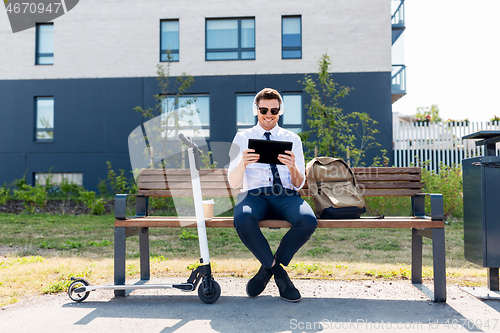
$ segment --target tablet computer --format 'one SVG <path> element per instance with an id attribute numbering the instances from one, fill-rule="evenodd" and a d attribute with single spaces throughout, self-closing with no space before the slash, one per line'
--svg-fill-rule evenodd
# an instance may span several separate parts
<path id="1" fill-rule="evenodd" d="M 260 139 L 249 139 L 248 148 L 254 149 L 256 153 L 260 155 L 259 159 L 256 163 L 273 164 L 283 164 L 278 159 L 278 154 L 285 154 L 285 150 L 291 151 L 293 146 L 292 142 L 284 141 L 258 140 Z"/>

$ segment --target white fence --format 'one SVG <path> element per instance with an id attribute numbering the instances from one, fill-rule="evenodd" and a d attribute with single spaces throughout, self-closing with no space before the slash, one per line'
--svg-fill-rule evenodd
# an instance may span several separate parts
<path id="1" fill-rule="evenodd" d="M 500 130 L 500 126 L 499 122 L 486 122 L 436 123 L 414 122 L 407 123 L 395 122 L 393 126 L 394 164 L 397 167 L 406 167 L 428 161 L 427 169 L 438 171 L 441 162 L 449 166 L 456 164 L 461 164 L 463 159 L 478 156 L 484 156 L 484 146 L 476 147 L 475 140 L 466 139 L 462 140 L 463 136 L 482 130 Z M 496 144 L 496 154 L 499 155 L 500 147 L 500 143 Z"/>

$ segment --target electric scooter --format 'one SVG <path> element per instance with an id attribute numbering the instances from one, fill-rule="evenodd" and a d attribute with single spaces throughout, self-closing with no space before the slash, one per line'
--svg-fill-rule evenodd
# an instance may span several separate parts
<path id="1" fill-rule="evenodd" d="M 84 278 L 78 277 L 71 277 L 73 281 L 68 289 L 68 294 L 71 300 L 78 302 L 84 301 L 89 295 L 91 291 L 100 290 L 124 290 L 147 289 L 159 289 L 174 288 L 186 291 L 194 291 L 200 282 L 198 289 L 199 298 L 204 302 L 210 304 L 218 300 L 220 296 L 221 290 L 219 284 L 212 278 L 208 245 L 202 199 L 201 187 L 199 175 L 200 165 L 199 157 L 201 152 L 196 144 L 190 138 L 186 138 L 182 133 L 178 136 L 188 147 L 188 153 L 194 202 L 200 250 L 201 254 L 200 261 L 201 265 L 191 272 L 191 274 L 186 283 L 173 284 L 115 285 L 93 286 Z"/>

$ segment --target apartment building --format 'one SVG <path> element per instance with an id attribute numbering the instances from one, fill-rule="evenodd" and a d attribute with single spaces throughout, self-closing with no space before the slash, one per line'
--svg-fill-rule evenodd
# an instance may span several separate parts
<path id="1" fill-rule="evenodd" d="M 254 125 L 256 120 L 252 114 L 251 103 L 256 92 L 265 87 L 273 87 L 283 94 L 286 110 L 279 124 L 296 132 L 308 130 L 306 105 L 310 102 L 301 82 L 306 74 L 317 73 L 317 62 L 325 52 L 330 56 L 333 79 L 341 85 L 355 88 L 338 103 L 347 112 L 366 112 L 379 122 L 377 140 L 381 145 L 380 149 L 392 150 L 392 103 L 404 94 L 404 65 L 394 69 L 391 59 L 392 46 L 404 30 L 404 19 L 397 19 L 404 1 L 374 0 L 315 0 L 306 2 L 295 0 L 263 1 L 146 0 L 141 1 L 83 0 L 68 13 L 51 22 L 41 22 L 33 29 L 12 33 L 5 13 L 0 21 L 0 117 L 0 184 L 25 176 L 31 184 L 50 170 L 56 178 L 66 176 L 89 189 L 95 189 L 99 179 L 106 178 L 106 161 L 111 161 L 114 169 L 130 170 L 127 140 L 129 133 L 146 120 L 132 109 L 137 106 L 146 108 L 155 106 L 153 95 L 160 93 L 156 75 L 156 65 L 166 63 L 168 49 L 172 53 L 171 77 L 185 73 L 193 76 L 195 81 L 185 93 L 185 98 L 195 98 L 208 144 L 212 142 L 231 142 L 237 131 Z M 367 153 L 369 159 L 380 152 L 375 150 Z M 221 157 L 225 152 L 213 151 Z"/>

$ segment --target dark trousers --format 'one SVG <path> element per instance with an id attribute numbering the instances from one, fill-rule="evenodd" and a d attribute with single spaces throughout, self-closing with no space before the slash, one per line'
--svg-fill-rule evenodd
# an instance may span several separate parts
<path id="1" fill-rule="evenodd" d="M 268 242 L 260 230 L 258 223 L 263 220 L 270 219 L 278 219 L 285 220 L 291 223 L 291 228 L 284 236 L 275 254 L 278 261 L 284 265 L 287 266 L 295 254 L 306 242 L 315 230 L 317 224 L 317 220 L 313 211 L 309 204 L 303 200 L 297 192 L 287 190 L 287 195 L 278 195 L 267 193 L 264 191 L 257 191 L 239 194 L 237 203 L 234 210 L 234 225 L 240 238 L 244 244 L 254 255 L 261 263 L 265 267 L 271 267 L 274 259 L 274 257 Z"/>

